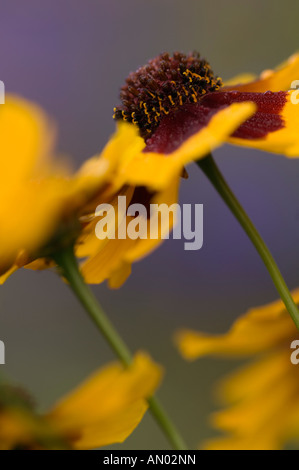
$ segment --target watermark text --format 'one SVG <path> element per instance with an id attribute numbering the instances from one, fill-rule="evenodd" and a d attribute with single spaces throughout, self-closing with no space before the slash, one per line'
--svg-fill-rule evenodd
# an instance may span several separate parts
<path id="1" fill-rule="evenodd" d="M 198 250 L 202 248 L 203 244 L 203 204 L 184 204 L 181 206 L 175 203 L 168 205 L 166 203 L 145 205 L 137 203 L 128 206 L 126 196 L 118 196 L 118 203 L 116 207 L 111 204 L 100 204 L 96 209 L 95 216 L 100 218 L 95 227 L 95 233 L 97 238 L 101 240 L 108 239 L 148 239 L 152 240 L 169 239 L 172 230 L 172 239 L 185 239 L 184 246 L 184 250 Z"/>
<path id="2" fill-rule="evenodd" d="M 0 365 L 4 365 L 5 363 L 5 346 L 4 342 L 0 340 Z"/>
<path id="3" fill-rule="evenodd" d="M 297 365 L 299 364 L 299 340 L 293 340 L 290 346 L 291 349 L 295 349 L 294 350 L 291 355 L 290 358 L 292 364 Z"/>

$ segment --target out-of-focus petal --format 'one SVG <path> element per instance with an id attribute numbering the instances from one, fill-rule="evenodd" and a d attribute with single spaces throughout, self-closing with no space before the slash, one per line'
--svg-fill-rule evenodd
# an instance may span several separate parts
<path id="1" fill-rule="evenodd" d="M 268 350 L 272 347 L 276 345 L 278 341 L 282 341 L 291 336 L 294 329 L 294 325 L 292 320 L 286 311 L 283 302 L 280 300 L 271 304 L 251 310 L 245 315 L 238 319 L 227 334 L 219 335 L 208 335 L 188 330 L 183 330 L 176 335 L 176 341 L 181 353 L 186 359 L 193 360 L 206 354 L 232 356 L 245 356 Z M 299 303 L 299 290 L 295 290 L 293 294 L 294 301 Z"/>
<path id="2" fill-rule="evenodd" d="M 265 92 L 269 90 L 274 92 L 283 91 L 289 90 L 293 81 L 298 80 L 299 74 L 299 53 L 294 53 L 289 59 L 279 66 L 274 70 L 267 70 L 262 73 L 259 79 L 248 83 L 238 85 L 237 86 L 235 82 L 232 86 L 228 86 L 228 89 L 232 89 L 240 91 L 249 92 Z"/>
<path id="3" fill-rule="evenodd" d="M 95 374 L 82 385 L 59 403 L 47 416 L 49 423 L 70 441 L 74 449 L 85 449 L 99 447 L 117 442 L 121 442 L 131 433 L 141 420 L 147 408 L 145 400 L 153 394 L 161 379 L 161 370 L 145 353 L 138 353 L 131 366 L 127 369 L 118 364 L 111 365 Z"/>

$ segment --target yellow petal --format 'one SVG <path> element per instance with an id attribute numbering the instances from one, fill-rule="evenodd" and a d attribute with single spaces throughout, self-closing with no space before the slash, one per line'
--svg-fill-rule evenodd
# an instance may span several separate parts
<path id="1" fill-rule="evenodd" d="M 236 85 L 246 84 L 252 82 L 256 80 L 256 75 L 249 73 L 242 73 L 244 74 L 240 74 L 224 82 L 223 86 L 226 87 L 231 87 L 231 88 Z"/>
<path id="2" fill-rule="evenodd" d="M 106 182 L 106 193 L 101 194 L 101 201 L 105 203 L 105 198 L 109 195 L 113 197 L 117 191 L 122 189 L 123 184 L 117 176 L 122 166 L 125 162 L 129 161 L 142 151 L 145 145 L 144 141 L 139 135 L 138 131 L 135 126 L 122 122 L 117 125 L 116 131 L 112 136 L 101 153 L 84 163 L 78 172 L 76 176 L 78 180 L 78 188 L 82 188 L 86 190 L 91 184 L 95 189 L 99 187 L 99 181 Z M 96 207 L 93 203 L 92 210 Z"/>
<path id="3" fill-rule="evenodd" d="M 87 283 L 99 283 L 109 278 L 109 286 L 112 288 L 119 288 L 127 278 L 131 272 L 131 265 L 133 262 L 141 259 L 150 253 L 162 243 L 164 235 L 171 231 L 173 224 L 172 212 L 169 217 L 166 213 L 159 220 L 157 231 L 158 238 L 150 238 L 150 219 L 145 221 L 147 229 L 146 238 L 140 238 L 133 240 L 127 236 L 126 239 L 109 239 L 96 241 L 95 230 L 95 222 L 87 227 L 82 246 L 77 247 L 81 255 L 86 255 L 88 250 L 91 250 L 87 260 L 82 263 L 82 273 Z M 178 189 L 181 175 L 177 175 L 163 191 L 160 191 L 154 195 L 151 201 L 152 204 L 165 204 L 169 207 L 178 201 Z M 128 217 L 123 221 L 125 224 L 125 231 L 132 218 Z M 144 202 L 141 199 L 140 203 Z M 130 198 L 132 197 L 130 192 Z"/>
<path id="4" fill-rule="evenodd" d="M 276 388 L 279 383 L 286 381 L 291 385 L 289 381 L 293 367 L 290 361 L 290 351 L 283 345 L 281 348 L 277 347 L 277 349 L 264 357 L 259 358 L 252 363 L 243 367 L 229 375 L 218 385 L 216 389 L 219 400 L 224 403 L 236 403 L 246 399 L 252 399 L 262 393 L 266 395 L 271 388 Z"/>
<path id="5" fill-rule="evenodd" d="M 53 137 L 52 126 L 44 113 L 36 106 L 22 99 L 12 96 L 8 96 L 5 105 L 0 107 L 0 130 L 1 134 L 0 145 L 1 158 L 0 167 L 0 244 L 0 272 L 2 276 L 0 282 L 4 282 L 13 271 L 34 259 L 55 236 L 65 232 L 65 225 L 71 225 L 88 209 L 88 205 L 107 186 L 112 173 L 119 158 L 115 142 L 124 143 L 123 130 L 118 131 L 101 155 L 86 162 L 76 174 L 71 176 L 61 164 L 54 164 L 49 153 L 52 149 Z M 25 254 L 22 264 L 19 259 L 20 252 Z M 136 152 L 141 149 L 140 144 Z"/>
<path id="6" fill-rule="evenodd" d="M 206 450 L 279 450 L 280 446 L 276 439 L 270 436 L 263 434 L 262 435 L 248 436 L 236 436 L 222 437 L 211 439 L 203 443 L 202 449 Z"/>
<path id="7" fill-rule="evenodd" d="M 288 427 L 289 415 L 292 409 L 292 402 L 294 394 L 294 388 L 292 382 L 286 381 L 275 382 L 275 387 L 271 388 L 271 381 L 268 388 L 262 389 L 257 393 L 250 395 L 243 400 L 225 409 L 214 414 L 212 421 L 213 426 L 219 429 L 243 436 L 250 436 L 266 434 L 281 436 L 285 435 Z M 281 379 L 288 378 L 288 374 L 284 373 Z M 298 386 L 296 390 L 298 393 Z"/>
<path id="8" fill-rule="evenodd" d="M 172 228 L 175 221 L 172 216 L 172 212 L 170 212 L 168 217 L 168 213 L 163 214 L 159 220 L 157 233 L 158 235 L 157 239 L 149 237 L 150 231 L 150 219 L 148 222 L 148 239 L 141 239 L 137 240 L 134 246 L 127 252 L 125 257 L 126 261 L 131 263 L 142 258 L 150 253 L 160 245 L 164 238 L 163 238 Z M 170 184 L 164 190 L 157 192 L 151 201 L 152 204 L 157 204 L 158 206 L 164 204 L 170 208 L 174 204 L 178 202 L 178 195 L 180 179 L 180 175 L 176 175 L 173 180 L 169 182 Z"/>
<path id="9" fill-rule="evenodd" d="M 289 157 L 299 157 L 299 136 L 298 132 L 299 120 L 299 104 L 293 104 L 291 101 L 291 96 L 292 92 L 289 92 L 287 96 L 287 102 L 282 111 L 281 115 L 284 125 L 284 127 L 276 131 L 268 133 L 265 138 L 259 139 L 246 139 L 231 137 L 228 140 L 229 143 L 236 145 L 258 149 L 274 153 L 282 154 Z"/>
<path id="10" fill-rule="evenodd" d="M 291 86 L 291 84 L 294 80 L 298 80 L 299 74 L 299 53 L 295 53 L 297 54 L 292 55 L 289 59 L 274 70 L 267 70 L 262 73 L 259 79 L 252 82 L 239 85 L 234 84 L 228 88 L 240 91 L 257 92 L 265 92 L 270 90 L 274 92 L 279 91 L 284 91 L 288 90 Z"/>
<path id="11" fill-rule="evenodd" d="M 138 426 L 148 407 L 145 401 L 140 400 L 135 403 L 129 405 L 124 409 L 113 415 L 108 418 L 104 418 L 97 422 L 96 420 L 92 423 L 84 426 L 80 435 L 80 437 L 73 439 L 73 443 L 72 447 L 77 450 L 84 450 L 93 449 L 117 443 L 122 443 L 134 430 Z"/>
<path id="12" fill-rule="evenodd" d="M 127 252 L 136 244 L 136 240 L 132 240 L 127 238 L 128 239 L 112 239 L 106 240 L 105 246 L 102 246 L 100 250 L 82 263 L 81 270 L 84 278 L 87 283 L 95 284 L 100 283 L 114 275 L 118 269 L 122 269 L 124 260 L 125 260 Z"/>
<path id="13" fill-rule="evenodd" d="M 100 196 L 99 200 L 94 203 L 93 212 L 92 214 L 87 215 L 87 219 L 81 216 L 81 223 L 84 227 L 76 245 L 76 255 L 80 258 L 91 256 L 97 253 L 104 248 L 107 243 L 107 239 L 101 240 L 95 236 L 96 226 L 99 220 L 96 211 L 97 206 L 103 203 L 108 203 L 115 210 L 114 214 L 112 210 L 109 217 L 111 217 L 115 214 L 115 226 L 118 227 L 124 223 L 126 214 L 118 214 L 118 196 L 126 196 L 126 209 L 128 206 L 132 198 L 135 188 L 132 187 L 125 186 L 109 199 L 107 201 Z"/>
<path id="14" fill-rule="evenodd" d="M 40 163 L 47 164 L 46 160 L 53 142 L 53 126 L 49 120 L 39 107 L 27 101 L 15 96 L 7 95 L 6 104 L 0 107 L 0 128 L 1 132 L 0 147 L 1 162 L 0 163 L 0 174 L 1 188 L 3 191 L 3 185 L 10 185 L 14 182 L 26 179 L 27 177 L 31 177 L 33 173 L 41 170 Z"/>
<path id="15" fill-rule="evenodd" d="M 141 153 L 125 161 L 119 176 L 123 181 L 133 185 L 146 186 L 155 190 L 160 190 L 168 186 L 175 176 L 181 173 L 184 166 L 194 160 L 205 157 L 208 153 L 219 146 L 247 119 L 253 114 L 256 108 L 253 103 L 235 103 L 225 109 L 218 112 L 213 116 L 208 125 L 198 132 L 190 137 L 175 151 L 166 155 L 152 152 Z"/>
<path id="16" fill-rule="evenodd" d="M 126 178 L 123 178 L 123 167 L 126 167 L 135 157 L 141 153 L 145 146 L 144 140 L 140 137 L 138 129 L 134 125 L 123 122 L 118 122 L 117 129 L 113 137 L 106 146 L 102 154 L 102 158 L 114 163 L 114 170 L 113 178 L 111 178 L 109 187 L 111 195 L 113 194 L 127 184 Z"/>
<path id="17" fill-rule="evenodd" d="M 299 417 L 298 384 L 298 376 L 295 368 L 291 363 L 290 359 L 289 344 L 285 343 L 276 347 L 273 353 L 267 354 L 258 359 L 252 364 L 241 369 L 225 379 L 222 385 L 218 388 L 217 393 L 223 401 L 232 405 L 225 409 L 216 413 L 212 417 L 212 423 L 215 428 L 230 433 L 225 437 L 209 441 L 204 444 L 204 448 L 215 449 L 227 448 L 235 449 L 281 449 L 290 438 L 298 438 L 298 420 L 295 425 L 294 417 Z"/>
<path id="18" fill-rule="evenodd" d="M 47 418 L 55 429 L 68 438 L 75 449 L 83 449 L 99 447 L 117 442 L 122 442 L 134 429 L 142 418 L 147 408 L 145 400 L 153 394 L 161 379 L 161 370 L 145 353 L 138 353 L 131 366 L 127 369 L 118 364 L 113 364 L 98 372 L 77 389 L 59 403 L 50 413 Z"/>
<path id="19" fill-rule="evenodd" d="M 0 276 L 0 285 L 4 284 L 11 275 L 19 269 L 19 267 L 15 265 L 12 266 L 12 267 L 7 270 L 4 274 Z"/>
<path id="20" fill-rule="evenodd" d="M 118 268 L 111 273 L 109 279 L 109 287 L 112 289 L 117 289 L 121 287 L 130 275 L 132 271 L 131 263 L 128 263 L 124 261 L 120 264 Z"/>
<path id="21" fill-rule="evenodd" d="M 16 186 L 12 185 L 10 195 L 6 194 L 7 198 L 5 204 L 3 202 L 0 211 L 0 219 L 1 229 L 0 234 L 1 262 L 2 266 L 10 260 L 14 262 L 18 254 L 21 250 L 27 253 L 32 253 L 44 244 L 52 236 L 53 230 L 56 226 L 64 209 L 63 203 L 65 195 L 63 187 L 54 181 L 50 182 L 45 181 L 43 184 L 28 182 L 20 183 Z"/>
<path id="22" fill-rule="evenodd" d="M 296 329 L 281 300 L 280 300 L 266 306 L 250 310 L 247 314 L 237 320 L 229 332 L 223 335 L 207 335 L 187 330 L 183 330 L 176 335 L 176 342 L 183 356 L 187 359 L 192 360 L 196 358 L 207 354 L 218 355 L 235 356 L 248 355 L 267 350 L 281 341 L 296 333 Z M 299 289 L 293 292 L 294 302 L 299 303 Z"/>

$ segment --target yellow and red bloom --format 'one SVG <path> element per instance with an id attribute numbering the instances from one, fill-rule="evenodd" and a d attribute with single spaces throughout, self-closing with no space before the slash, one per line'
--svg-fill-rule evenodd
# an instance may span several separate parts
<path id="1" fill-rule="evenodd" d="M 291 360 L 292 349 L 290 344 L 299 339 L 298 332 L 283 303 L 279 300 L 268 305 L 250 310 L 247 314 L 237 320 L 227 334 L 219 335 L 209 335 L 188 330 L 184 330 L 178 333 L 176 341 L 184 358 L 191 360 L 207 355 L 212 355 L 233 358 L 241 358 L 252 357 L 252 362 L 244 366 L 238 371 L 227 377 L 217 389 L 217 394 L 222 404 L 226 405 L 226 409 L 216 412 L 212 417 L 212 423 L 215 428 L 226 433 L 223 437 L 213 439 L 205 443 L 204 447 L 208 449 L 257 450 L 272 450 L 284 448 L 285 444 L 291 441 L 298 443 L 299 435 L 299 398 L 298 365 L 294 365 Z M 299 304 L 299 289 L 293 292 L 294 301 Z"/>
<path id="2" fill-rule="evenodd" d="M 187 55 L 175 53 L 172 57 L 165 53 L 152 60 L 145 66 L 130 74 L 121 90 L 122 105 L 115 108 L 114 119 L 133 123 L 136 129 L 135 133 L 128 127 L 123 130 L 128 136 L 128 147 L 136 147 L 137 141 L 142 147 L 140 152 L 127 152 L 126 158 L 121 160 L 114 182 L 117 187 L 123 187 L 129 200 L 145 204 L 166 202 L 169 206 L 177 201 L 180 179 L 185 170 L 185 166 L 192 161 L 203 158 L 214 149 L 226 142 L 258 148 L 291 156 L 299 156 L 299 139 L 297 131 L 299 120 L 299 108 L 290 103 L 290 94 L 287 90 L 299 74 L 299 55 L 297 54 L 275 71 L 264 72 L 261 77 L 247 83 L 232 85 L 233 81 L 223 87 L 221 80 L 214 75 L 208 63 L 200 58 L 197 53 Z M 97 283 L 109 277 L 111 287 L 118 287 L 130 273 L 132 262 L 147 254 L 159 244 L 162 240 L 111 240 L 99 243 L 93 232 L 95 221 L 86 227 L 82 246 L 78 251 L 88 258 L 82 268 L 87 281 Z M 140 134 L 142 136 L 143 146 L 138 139 Z M 127 225 L 128 220 L 122 222 Z"/>
<path id="3" fill-rule="evenodd" d="M 127 152 L 126 156 L 119 163 L 113 184 L 118 188 L 122 188 L 122 194 L 126 195 L 128 204 L 139 203 L 144 205 L 165 203 L 169 206 L 177 202 L 180 181 L 185 165 L 200 156 L 204 156 L 217 146 L 221 145 L 236 128 L 254 112 L 255 106 L 251 103 L 238 103 L 221 110 L 211 120 L 208 126 L 195 136 L 188 131 L 180 116 L 180 112 L 187 107 L 191 110 L 199 90 L 194 86 L 192 104 L 182 93 L 175 96 L 169 89 L 174 86 L 180 87 L 180 75 L 176 71 L 168 55 L 163 54 L 129 76 L 126 84 L 121 93 L 123 107 L 115 108 L 115 118 L 130 122 L 137 125 L 123 127 L 124 145 L 129 148 L 141 145 L 140 152 Z M 146 255 L 161 243 L 162 233 L 173 225 L 173 219 L 161 222 L 159 239 L 152 239 L 148 236 L 134 240 L 97 240 L 94 231 L 96 221 L 94 217 L 83 233 L 78 251 L 79 255 L 88 258 L 81 267 L 87 282 L 98 283 L 108 277 L 110 286 L 117 287 L 130 275 L 132 262 Z M 206 90 L 211 92 L 218 88 L 220 81 L 216 78 L 210 79 L 211 69 L 206 62 L 202 67 L 202 73 L 207 77 Z M 168 145 L 176 146 L 166 149 L 161 139 L 165 137 L 164 126 L 170 120 L 174 134 L 168 134 L 166 138 Z M 180 141 L 175 133 L 182 133 L 184 128 L 187 133 Z M 152 75 L 153 70 L 158 72 L 160 83 Z M 126 217 L 122 222 L 125 226 L 130 222 L 130 218 Z M 187 94 L 188 85 L 181 84 Z M 157 142 L 155 135 L 160 143 L 159 149 L 155 146 Z M 189 56 L 186 63 L 194 60 Z M 194 63 L 201 63 L 196 57 Z M 149 233 L 149 219 L 146 232 Z M 167 78 L 171 72 L 171 81 Z M 171 102 L 174 107 L 170 111 Z"/>
<path id="4" fill-rule="evenodd" d="M 275 71 L 265 71 L 258 80 L 250 76 L 251 81 L 244 83 L 249 77 L 238 77 L 223 85 L 220 79 L 213 73 L 209 64 L 196 53 L 188 54 L 174 53 L 173 56 L 162 54 L 134 72 L 129 75 L 121 91 L 122 105 L 115 108 L 114 119 L 131 122 L 137 127 L 145 142 L 143 152 L 124 162 L 122 169 L 123 177 L 128 183 L 142 185 L 157 191 L 164 189 L 180 176 L 185 165 L 194 160 L 203 158 L 222 143 L 228 143 L 247 146 L 295 157 L 299 156 L 299 139 L 297 131 L 299 120 L 299 108 L 290 101 L 292 91 L 288 91 L 292 83 L 299 75 L 299 54 L 295 54 Z"/>
<path id="5" fill-rule="evenodd" d="M 298 108 L 291 102 L 289 89 L 299 75 L 299 55 L 295 54 L 288 61 L 275 71 L 265 71 L 259 79 L 239 84 L 231 81 L 225 86 L 219 77 L 215 76 L 209 64 L 196 53 L 188 54 L 174 53 L 172 57 L 165 53 L 152 60 L 145 66 L 130 74 L 121 92 L 122 106 L 115 108 L 115 119 L 123 119 L 137 125 L 146 143 L 145 152 L 169 155 L 181 148 L 185 141 L 192 136 L 197 135 L 212 122 L 212 118 L 218 113 L 236 103 L 252 102 L 256 105 L 255 113 L 236 128 L 226 140 L 232 143 L 283 154 L 291 157 L 299 155 L 297 128 L 299 117 Z M 198 158 L 205 156 L 199 154 Z"/>
<path id="6" fill-rule="evenodd" d="M 123 187 L 128 200 L 145 204 L 166 202 L 169 206 L 177 201 L 179 185 L 185 166 L 192 161 L 203 158 L 214 149 L 226 142 L 251 146 L 291 156 L 299 156 L 297 125 L 299 117 L 299 109 L 290 103 L 290 94 L 286 91 L 299 74 L 299 55 L 294 56 L 276 71 L 264 73 L 261 77 L 246 84 L 232 85 L 232 81 L 227 85 L 222 86 L 221 80 L 214 75 L 209 64 L 196 53 L 187 55 L 176 53 L 171 57 L 167 54 L 162 54 L 152 60 L 145 66 L 130 74 L 121 90 L 122 104 L 114 109 L 115 120 L 130 122 L 135 125 L 135 133 L 128 125 L 124 130 L 124 144 L 129 148 L 141 145 L 140 152 L 128 152 L 119 165 L 114 181 L 117 187 Z M 162 240 L 111 240 L 99 242 L 94 235 L 95 219 L 86 228 L 79 253 L 88 258 L 82 268 L 87 281 L 97 283 L 109 277 L 111 287 L 118 287 L 130 273 L 132 262 L 147 254 L 159 244 Z M 127 225 L 128 220 L 122 222 Z"/>
<path id="7" fill-rule="evenodd" d="M 94 231 L 97 221 L 95 210 L 98 205 L 106 202 L 116 205 L 118 194 L 126 196 L 128 205 L 132 202 L 146 205 L 165 203 L 169 206 L 177 201 L 180 181 L 186 165 L 192 161 L 203 158 L 214 149 L 226 142 L 295 156 L 299 156 L 298 131 L 299 107 L 291 103 L 288 89 L 299 74 L 299 55 L 295 55 L 277 70 L 264 72 L 260 78 L 247 83 L 222 85 L 221 80 L 215 77 L 208 63 L 200 58 L 197 53 L 186 55 L 177 53 L 172 56 L 162 54 L 129 76 L 121 94 L 122 106 L 115 108 L 115 117 L 135 124 L 122 123 L 101 154 L 86 162 L 76 175 L 63 171 L 44 156 L 53 153 L 49 143 L 51 135 L 46 118 L 40 110 L 24 101 L 9 100 L 0 110 L 0 130 L 5 129 L 5 138 L 0 149 L 2 167 L 0 193 L 4 203 L 0 214 L 1 234 L 1 255 L 0 272 L 4 274 L 3 280 L 14 270 L 29 263 L 28 267 L 41 268 L 49 264 L 38 259 L 48 256 L 50 244 L 62 238 L 61 231 L 67 237 L 73 222 L 77 226 L 76 255 L 83 259 L 82 271 L 87 282 L 98 283 L 108 279 L 111 287 L 119 287 L 130 274 L 132 263 L 152 251 L 161 241 L 163 231 L 173 224 L 173 220 L 161 221 L 159 238 L 98 240 Z M 126 226 L 132 218 L 125 216 L 117 224 Z"/>
<path id="8" fill-rule="evenodd" d="M 148 407 L 146 399 L 152 396 L 160 382 L 162 373 L 160 367 L 151 360 L 149 356 L 143 353 L 137 353 L 130 368 L 125 369 L 118 363 L 109 365 L 94 374 L 76 389 L 63 399 L 47 415 L 39 415 L 35 413 L 30 402 L 27 397 L 19 391 L 1 384 L 0 389 L 0 450 L 6 450 L 18 448 L 29 449 L 72 449 L 77 450 L 92 449 L 116 443 L 122 442 L 130 435 L 140 422 Z"/>

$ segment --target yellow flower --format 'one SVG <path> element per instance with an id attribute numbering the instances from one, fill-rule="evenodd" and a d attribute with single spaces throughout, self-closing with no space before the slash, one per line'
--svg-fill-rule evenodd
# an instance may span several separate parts
<path id="1" fill-rule="evenodd" d="M 122 105 L 115 108 L 114 118 L 134 123 L 139 129 L 146 142 L 146 170 L 140 169 L 144 174 L 144 185 L 155 175 L 154 168 L 158 175 L 161 163 L 163 173 L 166 155 L 170 161 L 184 158 L 188 161 L 204 157 L 216 145 L 225 142 L 257 148 L 272 152 L 281 153 L 290 157 L 299 157 L 299 140 L 297 131 L 299 119 L 299 109 L 296 104 L 298 94 L 294 89 L 290 90 L 298 79 L 299 71 L 299 54 L 294 55 L 274 71 L 265 71 L 257 80 L 251 76 L 239 76 L 223 85 L 221 79 L 214 75 L 209 64 L 196 53 L 188 54 L 174 53 L 172 57 L 165 53 L 149 61 L 147 65 L 130 74 L 121 92 Z M 256 105 L 247 108 L 247 116 L 240 116 L 236 124 L 236 109 L 242 110 L 241 104 L 249 102 Z M 214 129 L 214 119 L 218 117 L 218 125 Z M 230 131 L 224 129 L 230 121 L 231 127 Z M 219 113 L 226 112 L 221 118 Z M 150 168 L 150 175 L 145 177 Z M 157 186 L 161 180 L 159 176 Z"/>
<path id="2" fill-rule="evenodd" d="M 76 450 L 91 449 L 116 443 L 123 442 L 133 431 L 141 420 L 147 409 L 146 399 L 152 396 L 161 379 L 161 368 L 157 365 L 144 353 L 138 353 L 130 367 L 125 369 L 117 363 L 109 365 L 96 373 L 61 401 L 46 415 L 42 416 L 35 414 L 24 398 L 11 389 L 0 387 L 0 449 L 27 448 L 35 449 L 39 448 L 58 449 L 68 448 Z"/>
<path id="3" fill-rule="evenodd" d="M 122 143 L 120 148 L 128 148 L 120 161 L 112 184 L 117 188 L 122 188 L 121 194 L 127 196 L 127 204 L 139 203 L 147 207 L 151 204 L 166 204 L 170 207 L 173 203 L 177 203 L 180 179 L 184 171 L 185 165 L 198 158 L 206 155 L 213 149 L 222 144 L 239 126 L 245 120 L 254 113 L 255 105 L 251 103 L 237 103 L 220 110 L 212 116 L 209 125 L 194 134 L 191 130 L 183 140 L 171 131 L 165 138 L 164 126 L 171 120 L 172 129 L 174 124 L 173 117 L 177 120 L 175 124 L 177 133 L 186 128 L 186 123 L 183 122 L 180 109 L 176 109 L 160 122 L 161 113 L 156 104 L 156 112 L 152 110 L 154 104 L 149 102 L 152 94 L 147 82 L 152 76 L 149 70 L 143 67 L 127 79 L 127 92 L 122 88 L 121 94 L 124 106 L 129 106 L 128 100 L 131 100 L 130 109 L 130 115 L 120 107 L 115 109 L 115 116 L 139 125 L 132 128 L 128 126 L 123 128 Z M 119 287 L 130 274 L 132 262 L 143 257 L 160 244 L 162 237 L 174 223 L 174 219 L 170 217 L 161 221 L 159 228 L 159 237 L 155 239 L 148 237 L 150 220 L 147 220 L 145 235 L 135 240 L 125 239 L 96 240 L 95 227 L 97 219 L 93 218 L 86 227 L 81 238 L 78 250 L 78 255 L 87 258 L 81 267 L 86 280 L 91 283 L 98 283 L 109 277 L 110 287 Z M 153 143 L 156 135 L 159 142 L 161 138 L 161 132 L 169 145 L 173 145 L 172 150 L 162 151 Z M 132 89 L 131 84 L 133 75 L 138 80 L 143 81 L 143 85 Z M 146 138 L 147 133 L 154 123 L 159 124 L 150 139 Z M 141 115 L 146 118 L 148 127 L 144 127 L 137 116 L 142 107 Z M 126 227 L 132 218 L 125 217 L 117 223 Z M 167 114 L 166 105 L 161 100 L 160 107 Z M 149 101 L 146 101 L 146 90 L 147 88 Z M 150 117 L 151 112 L 155 114 Z M 140 149 L 136 152 L 138 145 Z"/>
<path id="4" fill-rule="evenodd" d="M 107 181 L 108 175 L 113 166 L 112 158 L 109 162 L 105 157 L 97 160 L 97 167 L 93 169 L 90 161 L 76 175 L 70 175 L 62 165 L 52 161 L 53 126 L 40 108 L 20 98 L 13 96 L 8 96 L 5 105 L 0 106 L 0 130 L 1 134 L 0 147 L 0 195 L 1 199 L 0 214 L 0 274 L 6 273 L 6 277 L 12 270 L 24 265 L 42 254 L 44 249 L 53 243 L 67 243 L 69 237 L 76 237 L 80 216 L 85 207 L 97 194 Z"/>
<path id="5" fill-rule="evenodd" d="M 115 120 L 131 122 L 135 125 L 136 131 L 128 127 L 124 128 L 123 145 L 129 148 L 117 169 L 114 181 L 117 187 L 123 187 L 123 194 L 127 196 L 127 201 L 145 205 L 166 203 L 170 206 L 177 202 L 180 180 L 186 164 L 204 157 L 214 149 L 226 142 L 258 148 L 291 156 L 299 156 L 299 135 L 297 131 L 299 123 L 299 108 L 290 101 L 291 92 L 286 91 L 299 74 L 299 54 L 295 55 L 275 71 L 264 72 L 258 80 L 249 75 L 236 78 L 239 85 L 233 82 L 221 87 L 221 80 L 214 75 L 208 63 L 195 53 L 187 55 L 176 53 L 171 57 L 167 54 L 162 54 L 134 72 L 130 74 L 121 90 L 122 105 L 115 108 Z M 91 283 L 98 283 L 108 278 L 111 287 L 119 287 L 130 274 L 132 262 L 146 255 L 161 243 L 161 237 L 168 223 L 171 228 L 174 220 L 165 220 L 161 222 L 159 239 L 115 240 L 97 241 L 94 231 L 97 219 L 93 219 L 86 227 L 82 237 L 78 255 L 88 257 L 82 267 L 86 280 Z M 130 220 L 125 217 L 121 222 L 126 226 Z M 129 150 L 139 146 L 143 148 L 138 152 Z M 143 138 L 143 145 L 140 141 L 139 133 Z"/>
<path id="6" fill-rule="evenodd" d="M 271 450 L 283 448 L 285 444 L 291 440 L 299 441 L 299 387 L 297 366 L 291 359 L 292 353 L 298 354 L 291 349 L 291 344 L 299 338 L 299 334 L 282 301 L 277 301 L 268 305 L 251 310 L 245 315 L 237 320 L 229 332 L 223 335 L 208 335 L 186 330 L 179 333 L 176 338 L 180 351 L 186 359 L 191 360 L 206 355 L 220 355 L 226 357 L 253 357 L 252 362 L 226 378 L 217 390 L 220 400 L 227 408 L 214 414 L 211 421 L 216 428 L 227 433 L 222 437 L 216 438 L 207 442 L 205 448 L 212 449 Z M 293 294 L 294 301 L 299 304 L 299 288 Z"/>

